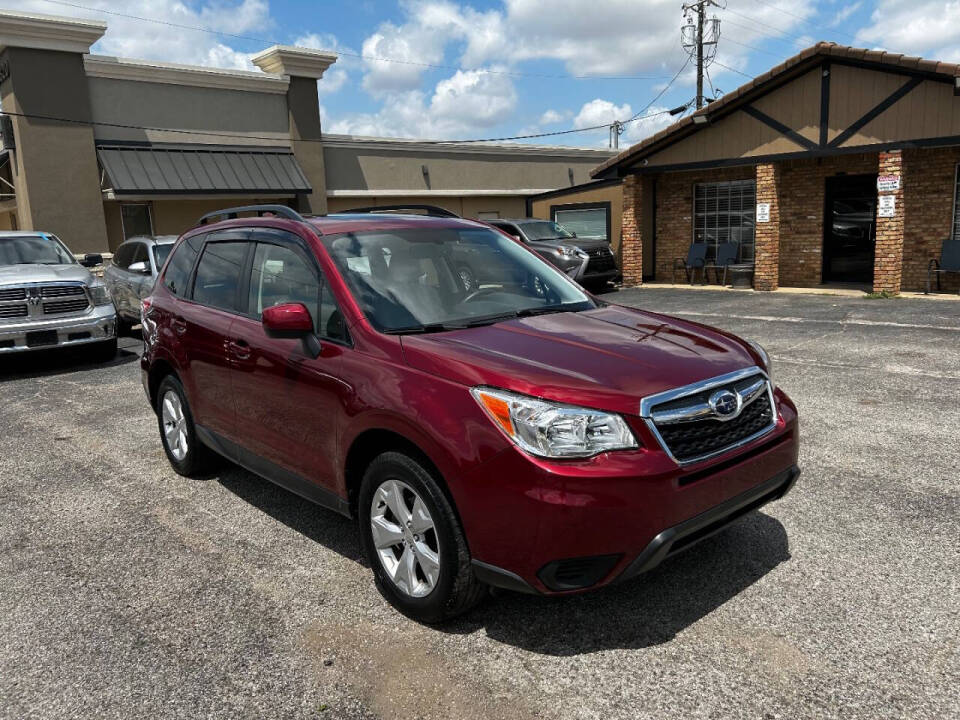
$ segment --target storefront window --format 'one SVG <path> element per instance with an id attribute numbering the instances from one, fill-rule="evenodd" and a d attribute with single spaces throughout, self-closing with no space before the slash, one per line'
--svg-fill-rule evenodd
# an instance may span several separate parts
<path id="1" fill-rule="evenodd" d="M 754 258 L 755 220 L 756 192 L 754 180 L 696 184 L 694 194 L 694 242 L 708 244 L 707 259 L 715 259 L 717 244 L 734 243 L 739 246 L 738 258 L 740 262 L 751 262 Z"/>
<path id="2" fill-rule="evenodd" d="M 553 213 L 553 220 L 583 239 L 609 241 L 608 230 L 609 206 L 604 207 L 559 209 L 555 209 Z"/>
<path id="3" fill-rule="evenodd" d="M 121 210 L 124 240 L 138 236 L 149 236 L 153 235 L 152 221 L 150 204 L 122 204 Z"/>

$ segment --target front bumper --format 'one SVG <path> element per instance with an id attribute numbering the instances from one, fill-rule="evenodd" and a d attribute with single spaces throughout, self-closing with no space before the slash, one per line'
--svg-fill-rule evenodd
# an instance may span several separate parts
<path id="1" fill-rule="evenodd" d="M 82 315 L 50 318 L 41 320 L 33 319 L 24 322 L 0 324 L 0 355 L 64 347 L 71 347 L 110 340 L 116 336 L 116 312 L 114 306 L 110 305 L 95 306 Z M 46 332 L 49 339 L 45 339 L 42 344 L 35 344 L 37 336 L 32 334 Z M 54 331 L 56 335 L 56 342 L 52 341 Z"/>
<path id="2" fill-rule="evenodd" d="M 679 467 L 637 428 L 642 449 L 602 455 L 580 462 L 546 462 L 510 448 L 483 465 L 460 485 L 459 493 L 469 492 L 470 498 L 457 499 L 478 578 L 489 584 L 520 591 L 553 594 L 585 591 L 637 576 L 770 501 L 784 497 L 797 478 L 798 432 L 795 407 L 777 390 L 778 422 L 772 432 L 737 450 L 694 465 Z"/>

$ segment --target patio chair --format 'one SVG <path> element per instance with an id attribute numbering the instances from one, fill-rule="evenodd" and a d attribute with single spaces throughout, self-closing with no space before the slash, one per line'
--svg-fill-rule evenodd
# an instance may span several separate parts
<path id="1" fill-rule="evenodd" d="M 688 282 L 692 285 L 698 268 L 701 272 L 702 284 L 706 284 L 706 261 L 707 243 L 694 243 L 690 246 L 686 259 L 680 258 L 676 258 L 674 262 L 674 280 L 679 269 L 684 271 Z"/>
<path id="2" fill-rule="evenodd" d="M 931 290 L 931 280 L 936 275 L 937 291 L 941 290 L 940 275 L 946 273 L 960 273 L 960 237 L 946 237 L 943 242 L 940 260 L 931 259 L 928 265 L 928 270 L 925 294 L 929 294 Z"/>
<path id="3" fill-rule="evenodd" d="M 731 242 L 717 245 L 715 260 L 706 267 L 709 269 L 713 269 L 716 281 L 720 283 L 720 274 L 722 268 L 722 285 L 727 285 L 727 272 L 729 266 L 737 263 L 737 259 L 739 252 L 739 247 L 737 243 Z"/>

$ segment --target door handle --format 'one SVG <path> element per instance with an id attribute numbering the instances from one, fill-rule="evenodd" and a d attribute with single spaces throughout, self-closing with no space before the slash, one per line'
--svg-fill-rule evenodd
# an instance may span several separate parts
<path id="1" fill-rule="evenodd" d="M 178 335 L 182 335 L 186 332 L 187 326 L 186 322 L 182 318 L 176 317 L 172 317 L 170 323 L 174 330 Z"/>
<path id="2" fill-rule="evenodd" d="M 228 346 L 234 357 L 240 360 L 245 360 L 249 358 L 251 354 L 251 349 L 248 343 L 242 339 L 239 339 L 228 342 Z"/>

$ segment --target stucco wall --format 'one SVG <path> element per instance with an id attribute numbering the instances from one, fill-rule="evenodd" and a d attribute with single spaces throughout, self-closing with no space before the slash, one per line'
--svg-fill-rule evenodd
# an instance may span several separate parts
<path id="1" fill-rule="evenodd" d="M 392 197 L 328 198 L 328 209 L 330 213 L 341 212 L 351 208 L 390 205 L 415 204 L 420 205 L 427 204 L 445 208 L 465 218 L 476 218 L 480 212 L 499 212 L 500 217 L 524 217 L 526 213 L 526 203 L 525 196 L 519 196 L 441 197 L 426 197 L 420 196 Z"/>
<path id="2" fill-rule="evenodd" d="M 96 139 L 150 142 L 195 143 L 227 145 L 289 145 L 289 130 L 286 98 L 284 94 L 264 93 L 217 88 L 211 88 L 96 77 L 88 77 L 87 81 L 93 117 L 96 122 L 208 132 L 223 132 L 224 136 L 130 129 L 97 125 L 95 132 Z"/>
<path id="3" fill-rule="evenodd" d="M 615 251 L 619 250 L 622 234 L 621 228 L 622 224 L 623 192 L 620 183 L 598 188 L 566 193 L 560 196 L 556 196 L 540 199 L 534 199 L 531 204 L 532 216 L 545 219 L 551 219 L 551 208 L 586 203 L 610 203 L 611 243 Z"/>

